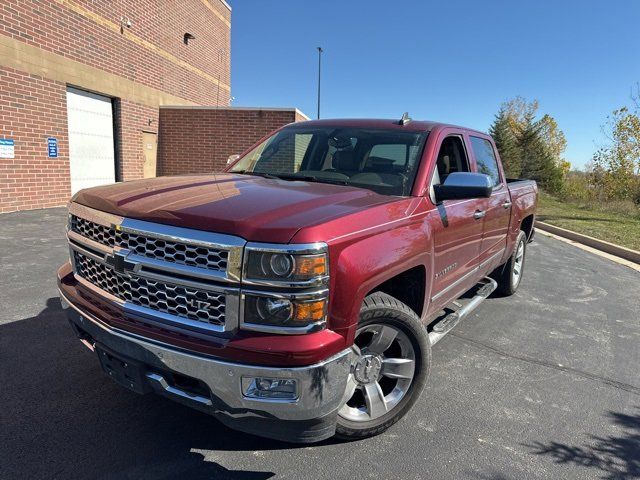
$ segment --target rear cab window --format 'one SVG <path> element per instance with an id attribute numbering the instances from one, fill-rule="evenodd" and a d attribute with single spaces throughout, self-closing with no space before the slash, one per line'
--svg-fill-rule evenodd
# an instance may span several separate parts
<path id="1" fill-rule="evenodd" d="M 472 150 L 476 160 L 477 172 L 485 174 L 492 178 L 493 186 L 497 186 L 501 184 L 500 173 L 496 157 L 492 143 L 488 140 L 480 137 L 470 136 Z"/>

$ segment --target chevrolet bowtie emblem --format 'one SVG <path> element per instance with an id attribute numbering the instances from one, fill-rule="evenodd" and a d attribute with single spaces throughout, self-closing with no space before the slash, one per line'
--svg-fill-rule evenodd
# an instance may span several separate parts
<path id="1" fill-rule="evenodd" d="M 116 272 L 122 274 L 133 270 L 136 264 L 127 260 L 125 255 L 116 252 L 111 256 L 106 257 L 107 263 L 111 264 Z"/>

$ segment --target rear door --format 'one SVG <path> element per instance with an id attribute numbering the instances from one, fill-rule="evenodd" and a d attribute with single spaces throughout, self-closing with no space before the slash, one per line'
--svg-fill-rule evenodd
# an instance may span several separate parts
<path id="1" fill-rule="evenodd" d="M 477 280 L 478 259 L 482 242 L 483 221 L 475 215 L 477 210 L 479 199 L 469 199 L 467 200 L 448 200 L 436 205 L 435 218 L 432 222 L 434 241 L 434 264 L 432 296 L 432 308 L 436 309 L 448 303 L 472 286 Z M 449 173 L 470 171 L 470 161 L 463 133 L 454 129 L 445 129 L 441 135 L 435 167 L 431 184 L 443 183 Z"/>
<path id="2" fill-rule="evenodd" d="M 494 145 L 487 137 L 471 132 L 468 138 L 474 160 L 474 165 L 477 172 L 486 174 L 490 176 L 494 185 L 492 194 L 490 198 L 482 200 L 482 209 L 484 216 L 482 239 L 480 250 L 480 265 L 483 272 L 491 270 L 498 265 L 506 246 L 508 229 L 510 220 L 511 205 L 510 196 L 505 179 L 499 165 Z"/>
<path id="3" fill-rule="evenodd" d="M 143 173 L 143 178 L 152 178 L 157 176 L 157 134 L 153 132 L 142 132 L 142 140 L 144 156 Z"/>

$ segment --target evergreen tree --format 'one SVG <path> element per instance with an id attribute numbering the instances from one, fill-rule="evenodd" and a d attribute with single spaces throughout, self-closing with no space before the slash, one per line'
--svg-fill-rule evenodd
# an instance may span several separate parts
<path id="1" fill-rule="evenodd" d="M 519 178 L 521 174 L 522 168 L 521 158 L 516 139 L 505 110 L 502 106 L 498 113 L 495 117 L 494 121 L 489 130 L 494 140 L 503 164 L 506 176 L 510 178 Z"/>
<path id="2" fill-rule="evenodd" d="M 548 191 L 555 193 L 559 193 L 563 187 L 564 173 L 567 168 L 567 162 L 563 161 L 561 156 L 566 146 L 566 141 L 564 135 L 553 118 L 547 114 L 537 120 L 538 104 L 536 100 L 529 102 L 520 96 L 503 103 L 489 131 L 494 139 L 502 160 L 506 175 L 511 178 L 530 178 L 535 180 Z"/>
<path id="3" fill-rule="evenodd" d="M 563 179 L 562 168 L 558 163 L 553 151 L 545 140 L 544 131 L 546 124 L 544 120 L 540 120 L 536 121 L 533 113 L 529 113 L 525 117 L 516 135 L 520 151 L 522 164 L 522 177 L 536 180 L 546 190 L 553 193 L 558 193 L 562 189 Z"/>

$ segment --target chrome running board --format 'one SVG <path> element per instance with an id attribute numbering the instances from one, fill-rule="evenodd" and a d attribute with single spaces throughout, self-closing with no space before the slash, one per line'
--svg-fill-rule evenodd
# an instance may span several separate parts
<path id="1" fill-rule="evenodd" d="M 453 329 L 456 325 L 473 311 L 485 300 L 486 300 L 497 287 L 497 282 L 489 277 L 486 277 L 481 280 L 469 292 L 475 291 L 475 295 L 469 298 L 462 297 L 453 302 L 446 309 L 444 313 L 435 319 L 428 328 L 428 336 L 432 346 L 434 345 Z M 448 314 L 446 310 L 451 310 Z"/>

